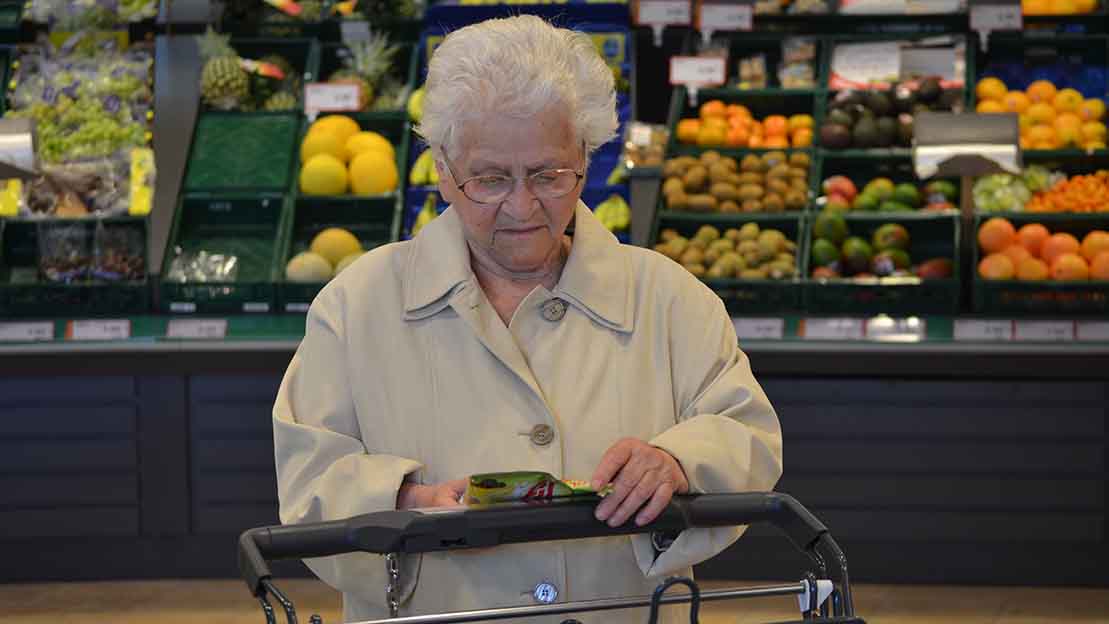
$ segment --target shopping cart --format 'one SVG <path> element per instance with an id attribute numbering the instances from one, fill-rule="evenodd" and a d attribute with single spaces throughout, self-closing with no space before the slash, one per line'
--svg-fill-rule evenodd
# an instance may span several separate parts
<path id="1" fill-rule="evenodd" d="M 272 596 L 284 611 L 289 624 L 298 622 L 293 603 L 275 586 L 267 562 L 271 560 L 321 557 L 356 552 L 383 554 L 393 588 L 398 584 L 398 555 L 494 546 L 505 544 L 649 533 L 655 536 L 672 536 L 684 529 L 769 523 L 782 530 L 793 544 L 809 557 L 813 567 L 802 581 L 790 584 L 702 592 L 689 578 L 670 578 L 659 585 L 652 596 L 555 603 L 430 615 L 399 617 L 395 593 L 387 596 L 393 617 L 362 624 L 452 624 L 546 615 L 563 615 L 650 606 L 649 623 L 655 624 L 660 604 L 690 603 L 691 621 L 696 623 L 699 603 L 727 599 L 797 595 L 803 622 L 831 624 L 864 624 L 855 615 L 845 556 L 824 525 L 790 495 L 776 493 L 747 493 L 676 496 L 655 522 L 639 528 L 632 523 L 613 529 L 593 517 L 598 498 L 574 499 L 430 510 L 391 511 L 367 514 L 340 521 L 249 529 L 239 539 L 239 567 L 244 580 L 264 611 L 267 624 L 276 624 L 275 611 L 267 597 Z M 667 589 L 681 584 L 689 589 L 688 593 L 666 595 Z M 828 574 L 829 562 L 836 572 L 834 581 Z M 312 624 L 323 624 L 317 616 L 311 617 Z"/>

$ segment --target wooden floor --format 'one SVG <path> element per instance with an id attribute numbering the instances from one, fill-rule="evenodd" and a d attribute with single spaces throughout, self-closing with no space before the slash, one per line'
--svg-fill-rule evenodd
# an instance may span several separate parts
<path id="1" fill-rule="evenodd" d="M 239 581 L 189 581 L 158 581 L 0 585 L 0 624 L 263 624 L 261 610 Z M 1109 589 L 952 587 L 860 585 L 854 588 L 858 612 L 870 623 L 893 624 L 958 623 L 974 624 L 1089 623 L 1109 623 Z M 701 621 L 705 624 L 740 624 L 778 621 L 798 618 L 791 599 L 776 598 L 707 604 Z M 299 607 L 300 621 L 306 624 L 310 613 L 319 613 L 327 624 L 340 623 L 340 597 L 329 588 L 311 580 L 284 580 L 280 585 Z M 707 589 L 726 586 L 718 583 L 706 583 Z"/>

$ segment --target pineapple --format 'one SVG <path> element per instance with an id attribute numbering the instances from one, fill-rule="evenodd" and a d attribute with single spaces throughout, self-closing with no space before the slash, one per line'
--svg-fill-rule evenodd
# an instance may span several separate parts
<path id="1" fill-rule="evenodd" d="M 346 67 L 335 72 L 329 77 L 328 82 L 354 84 L 359 86 L 361 110 L 367 110 L 374 101 L 374 88 L 387 78 L 399 46 L 390 44 L 387 35 L 371 32 L 368 40 L 355 42 L 348 46 L 351 56 L 345 60 Z"/>
<path id="2" fill-rule="evenodd" d="M 201 74 L 201 82 L 200 89 L 203 102 L 211 107 L 222 110 L 230 110 L 240 107 L 249 97 L 250 84 L 248 75 L 239 64 L 239 57 L 229 43 L 230 36 L 221 36 L 209 27 L 204 36 L 198 38 L 198 45 L 202 59 L 205 61 Z"/>
<path id="3" fill-rule="evenodd" d="M 266 111 L 285 111 L 294 110 L 297 106 L 298 102 L 295 96 L 286 92 L 278 92 L 265 101 L 263 108 Z"/>
<path id="4" fill-rule="evenodd" d="M 298 18 L 304 22 L 318 22 L 322 20 L 323 16 L 323 3 L 319 0 L 300 0 L 301 13 Z"/>

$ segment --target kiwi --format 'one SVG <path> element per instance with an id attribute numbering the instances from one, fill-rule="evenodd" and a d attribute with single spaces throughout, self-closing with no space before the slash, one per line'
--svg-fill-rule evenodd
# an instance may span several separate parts
<path id="1" fill-rule="evenodd" d="M 718 205 L 717 199 L 711 195 L 707 194 L 688 195 L 688 200 L 689 210 L 696 212 L 712 212 L 716 210 Z"/>
<path id="2" fill-rule="evenodd" d="M 665 195 L 668 195 L 673 192 L 680 191 L 684 191 L 684 184 L 682 179 L 678 177 L 670 177 L 665 180 L 662 186 L 661 192 Z"/>
<path id="3" fill-rule="evenodd" d="M 809 191 L 809 185 L 807 179 L 790 178 L 789 183 L 792 189 L 802 193 L 807 196 Z"/>
<path id="4" fill-rule="evenodd" d="M 703 225 L 698 230 L 694 238 L 707 240 L 710 243 L 719 239 L 720 237 L 720 231 L 715 227 L 711 225 Z"/>
<path id="5" fill-rule="evenodd" d="M 659 236 L 659 240 L 663 242 L 669 242 L 678 237 L 679 236 L 678 232 L 674 229 L 670 228 L 666 228 L 661 231 Z"/>
<path id="6" fill-rule="evenodd" d="M 704 262 L 705 252 L 696 248 L 690 248 L 683 253 L 680 258 L 680 262 L 683 264 L 701 264 Z"/>
<path id="7" fill-rule="evenodd" d="M 784 163 L 781 163 L 769 169 L 767 176 L 768 179 L 783 178 L 790 178 L 790 166 Z"/>
<path id="8" fill-rule="evenodd" d="M 721 279 L 726 277 L 724 269 L 721 265 L 717 263 L 713 263 L 711 267 L 705 272 L 705 277 L 709 279 Z"/>
<path id="9" fill-rule="evenodd" d="M 717 198 L 718 200 L 723 201 L 729 200 L 734 201 L 740 197 L 736 187 L 727 183 L 714 183 L 710 189 L 710 194 Z"/>
<path id="10" fill-rule="evenodd" d="M 749 200 L 760 200 L 765 195 L 765 191 L 763 187 L 755 184 L 743 185 L 738 190 L 738 198 L 744 201 Z"/>
<path id="11" fill-rule="evenodd" d="M 766 186 L 767 193 L 774 193 L 783 196 L 791 190 L 789 183 L 784 179 L 778 178 L 768 179 Z"/>
<path id="12" fill-rule="evenodd" d="M 788 163 L 793 167 L 803 168 L 807 170 L 811 165 L 811 158 L 809 154 L 802 152 L 794 152 L 789 157 Z"/>
<path id="13" fill-rule="evenodd" d="M 755 155 L 751 154 L 744 157 L 740 164 L 740 171 L 745 172 L 761 173 L 767 170 L 766 169 L 761 158 Z"/>
<path id="14" fill-rule="evenodd" d="M 656 244 L 653 248 L 655 251 L 664 255 L 668 255 L 669 245 L 665 242 L 661 242 Z"/>
<path id="15" fill-rule="evenodd" d="M 706 187 L 708 180 L 708 169 L 702 165 L 697 165 L 689 169 L 682 179 L 686 192 L 697 193 L 701 191 Z"/>
<path id="16" fill-rule="evenodd" d="M 763 155 L 763 161 L 765 166 L 769 169 L 771 169 L 779 165 L 788 163 L 788 157 L 783 151 L 772 151 Z"/>
<path id="17" fill-rule="evenodd" d="M 774 213 L 783 212 L 785 209 L 785 204 L 782 196 L 776 193 L 768 193 L 762 200 L 765 211 Z"/>
<path id="18" fill-rule="evenodd" d="M 715 248 L 710 246 L 710 247 L 704 254 L 704 260 L 707 265 L 713 266 L 718 261 L 721 256 L 723 252 L 719 248 Z"/>
<path id="19" fill-rule="evenodd" d="M 729 169 L 729 171 L 734 172 L 738 171 L 738 165 L 737 161 L 733 158 L 729 157 L 724 157 L 718 162 Z"/>
<path id="20" fill-rule="evenodd" d="M 718 162 L 711 165 L 708 170 L 709 174 L 709 179 L 711 183 L 728 182 L 732 176 L 732 172 L 721 162 Z"/>
<path id="21" fill-rule="evenodd" d="M 663 177 L 682 177 L 692 166 L 698 162 L 695 158 L 688 156 L 679 157 L 667 160 L 663 167 L 662 171 Z"/>
<path id="22" fill-rule="evenodd" d="M 719 212 L 732 214 L 741 212 L 740 205 L 736 201 L 730 200 L 726 200 L 720 203 Z"/>
<path id="23" fill-rule="evenodd" d="M 707 250 L 709 242 L 705 239 L 697 238 L 692 238 L 688 244 L 688 248 L 695 248 L 703 252 Z"/>
<path id="24" fill-rule="evenodd" d="M 683 267 L 689 272 L 696 277 L 700 278 L 704 276 L 706 272 L 706 270 L 703 264 L 689 264 L 683 263 Z"/>
<path id="25" fill-rule="evenodd" d="M 728 273 L 733 275 L 748 267 L 741 255 L 735 252 L 729 252 L 722 255 L 718 263 L 726 267 Z"/>
<path id="26" fill-rule="evenodd" d="M 774 258 L 774 262 L 779 262 L 786 263 L 791 266 L 795 266 L 796 260 L 793 254 L 785 252 L 781 252 Z"/>
<path id="27" fill-rule="evenodd" d="M 668 244 L 670 248 L 670 255 L 674 260 L 678 260 L 683 255 L 690 245 L 690 241 L 684 237 L 680 236 L 671 240 Z"/>
<path id="28" fill-rule="evenodd" d="M 719 161 L 722 157 L 720 153 L 714 150 L 707 150 L 701 154 L 699 159 L 701 163 L 707 166 L 715 163 Z"/>
<path id="29" fill-rule="evenodd" d="M 792 188 L 783 195 L 786 210 L 793 211 L 799 211 L 804 209 L 806 205 L 806 194 Z"/>
<path id="30" fill-rule="evenodd" d="M 745 213 L 759 213 L 764 211 L 764 209 L 762 201 L 758 199 L 751 199 L 747 200 L 744 200 L 741 206 L 741 211 Z"/>
<path id="31" fill-rule="evenodd" d="M 791 179 L 796 179 L 807 180 L 808 176 L 808 171 L 806 168 L 794 167 L 790 167 L 788 171 L 788 177 Z"/>
<path id="32" fill-rule="evenodd" d="M 689 196 L 683 191 L 675 191 L 665 196 L 666 198 L 667 207 L 671 210 L 676 211 L 682 211 L 689 210 Z"/>
<path id="33" fill-rule="evenodd" d="M 768 275 L 771 279 L 780 280 L 794 277 L 796 273 L 796 269 L 792 263 L 791 263 L 776 260 L 767 265 Z"/>
<path id="34" fill-rule="evenodd" d="M 749 268 L 740 272 L 738 276 L 741 279 L 760 280 L 767 279 L 768 275 L 767 269 L 763 268 Z"/>

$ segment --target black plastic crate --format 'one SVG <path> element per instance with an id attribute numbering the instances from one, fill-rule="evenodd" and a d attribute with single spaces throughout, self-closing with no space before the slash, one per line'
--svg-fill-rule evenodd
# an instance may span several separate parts
<path id="1" fill-rule="evenodd" d="M 147 242 L 148 238 L 148 219 L 133 217 L 116 217 L 102 219 L 9 219 L 0 221 L 0 316 L 54 316 L 60 313 L 90 315 L 119 314 L 141 314 L 150 310 L 150 292 Z M 140 280 L 110 281 L 89 276 L 70 283 L 59 283 L 46 280 L 40 269 L 39 227 L 68 226 L 83 228 L 90 241 L 89 255 L 90 269 L 94 265 L 91 245 L 95 238 L 95 230 L 101 222 L 105 228 L 132 228 L 143 245 L 142 257 L 144 277 Z"/>
<path id="2" fill-rule="evenodd" d="M 182 198 L 175 215 L 162 268 L 160 306 L 163 311 L 179 313 L 269 313 L 275 308 L 277 276 L 281 250 L 285 200 L 279 194 L 270 197 L 247 196 L 227 196 L 216 198 L 204 196 L 186 196 Z M 179 252 L 194 253 L 201 250 L 214 254 L 234 255 L 238 260 L 238 272 L 233 280 L 216 282 L 198 281 L 174 281 L 170 271 Z"/>
<path id="3" fill-rule="evenodd" d="M 806 278 L 804 282 L 804 306 L 806 311 L 816 314 L 889 314 L 893 315 L 954 314 L 959 311 L 960 303 L 959 216 L 950 214 L 894 213 L 864 214 L 848 214 L 846 218 L 851 236 L 859 236 L 869 241 L 877 228 L 887 223 L 896 223 L 905 227 L 910 237 L 910 255 L 915 263 L 937 258 L 949 258 L 953 264 L 952 277 L 944 279 L 892 278 L 868 278 L 864 282 L 848 278 L 821 280 L 811 278 L 811 260 L 807 264 Z M 806 220 L 806 253 L 813 248 L 813 216 Z"/>
<path id="4" fill-rule="evenodd" d="M 279 300 L 280 310 L 287 312 L 305 312 L 326 282 L 312 283 L 294 282 L 285 278 L 284 267 L 292 257 L 308 249 L 312 239 L 324 229 L 338 227 L 349 231 L 357 237 L 366 251 L 397 240 L 400 228 L 400 197 L 354 198 L 321 198 L 301 197 L 295 203 L 291 217 L 286 223 L 288 232 L 284 239 L 282 258 L 280 265 Z"/>
<path id="5" fill-rule="evenodd" d="M 1109 281 L 1060 282 L 1052 281 L 1025 281 L 1009 280 L 997 281 L 985 280 L 978 276 L 977 267 L 982 255 L 976 242 L 973 254 L 973 308 L 975 312 L 993 315 L 1028 315 L 1095 316 L 1104 318 L 1109 316 Z M 983 222 L 995 216 L 1004 216 L 1018 229 L 1028 223 L 1042 223 L 1052 234 L 1063 232 L 1073 234 L 1080 242 L 1091 230 L 1109 230 L 1109 214 L 1007 213 L 1003 215 L 983 214 L 975 218 L 975 233 Z"/>

